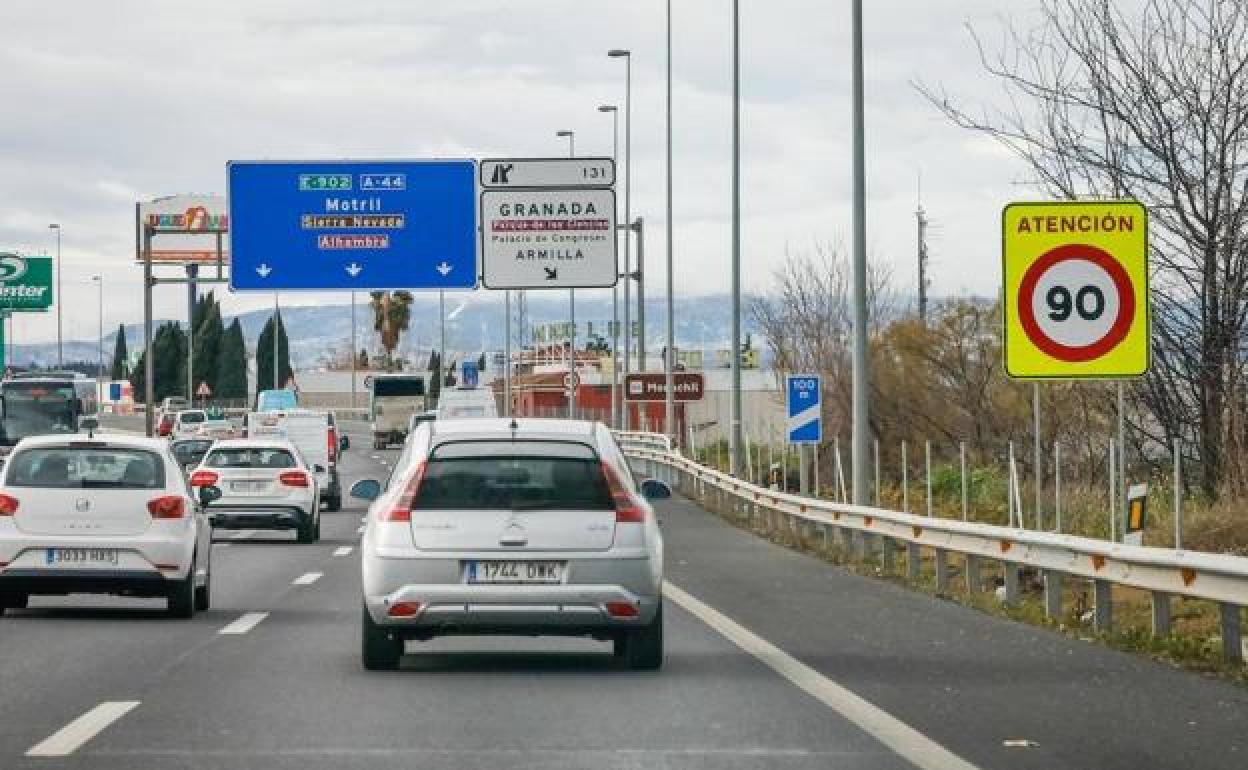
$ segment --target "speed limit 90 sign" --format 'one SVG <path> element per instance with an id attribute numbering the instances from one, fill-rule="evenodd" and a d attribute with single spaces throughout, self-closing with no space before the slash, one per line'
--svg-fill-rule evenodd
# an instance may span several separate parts
<path id="1" fill-rule="evenodd" d="M 1137 202 L 1010 203 L 1003 212 L 1003 248 L 1005 363 L 1008 376 L 1021 379 L 1115 379 L 1141 376 L 1147 372 L 1150 360 L 1149 306 L 1147 252 L 1147 210 Z"/>

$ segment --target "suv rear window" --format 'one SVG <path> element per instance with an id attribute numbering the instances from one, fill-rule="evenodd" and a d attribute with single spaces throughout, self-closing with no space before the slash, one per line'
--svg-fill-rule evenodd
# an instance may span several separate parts
<path id="1" fill-rule="evenodd" d="M 179 421 L 184 424 L 204 422 L 206 418 L 204 412 L 184 412 L 178 416 Z"/>
<path id="2" fill-rule="evenodd" d="M 164 461 L 157 453 L 145 450 L 108 447 L 39 447 L 20 451 L 9 459 L 6 486 L 45 488 L 90 488 L 163 489 L 165 485 Z"/>
<path id="3" fill-rule="evenodd" d="M 297 467 L 297 463 L 293 455 L 286 449 L 245 447 L 246 448 L 232 448 L 216 449 L 210 452 L 203 461 L 203 466 L 211 468 L 272 468 L 276 469 Z"/>
<path id="4" fill-rule="evenodd" d="M 581 444 L 552 442 L 484 442 L 456 442 L 439 446 L 427 464 L 412 509 L 465 510 L 612 510 L 614 505 L 601 464 L 591 448 Z"/>

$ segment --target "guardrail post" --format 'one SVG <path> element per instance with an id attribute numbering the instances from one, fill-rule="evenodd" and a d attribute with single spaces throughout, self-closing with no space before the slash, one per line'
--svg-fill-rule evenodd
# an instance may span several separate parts
<path id="1" fill-rule="evenodd" d="M 1241 628 L 1241 606 L 1227 603 L 1219 603 L 1221 619 L 1221 629 L 1223 645 L 1223 659 L 1229 663 L 1243 663 L 1243 646 Z"/>
<path id="2" fill-rule="evenodd" d="M 1062 615 L 1063 593 L 1063 574 L 1054 570 L 1045 570 L 1043 574 L 1044 584 L 1045 617 L 1051 621 L 1059 621 Z"/>
<path id="3" fill-rule="evenodd" d="M 966 591 L 969 595 L 977 594 L 982 590 L 981 571 L 981 559 L 978 555 L 968 554 L 965 558 L 964 571 L 964 575 Z"/>
<path id="4" fill-rule="evenodd" d="M 1020 569 L 1018 565 L 1010 562 L 1004 562 L 1003 567 L 1004 603 L 1011 606 L 1018 603 L 1020 594 Z"/>
<path id="5" fill-rule="evenodd" d="M 1112 583 L 1104 580 L 1094 580 L 1094 626 L 1096 631 L 1107 634 L 1112 628 Z"/>
<path id="6" fill-rule="evenodd" d="M 917 543 L 907 542 L 907 575 L 909 580 L 916 582 L 921 578 L 921 554 L 920 547 Z"/>
<path id="7" fill-rule="evenodd" d="M 878 547 L 876 544 L 876 537 L 873 533 L 863 532 L 858 532 L 856 537 L 853 538 L 853 545 L 852 554 L 855 558 L 860 559 L 866 558 L 878 552 Z M 849 530 L 852 534 L 854 530 Z"/>
<path id="8" fill-rule="evenodd" d="M 895 568 L 895 553 L 896 545 L 894 539 L 883 535 L 880 539 L 878 551 L 880 560 L 881 568 L 885 574 L 892 574 Z"/>
<path id="9" fill-rule="evenodd" d="M 1153 591 L 1151 597 L 1152 635 L 1158 638 L 1168 636 L 1171 629 L 1171 597 L 1167 592 Z"/>
<path id="10" fill-rule="evenodd" d="M 949 589 L 948 552 L 944 549 L 937 548 L 934 552 L 934 560 L 936 591 L 937 594 L 947 594 Z"/>

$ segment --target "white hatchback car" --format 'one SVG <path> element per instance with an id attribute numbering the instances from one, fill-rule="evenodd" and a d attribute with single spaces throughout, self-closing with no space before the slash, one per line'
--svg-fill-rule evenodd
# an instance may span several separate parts
<path id="1" fill-rule="evenodd" d="M 358 480 L 350 492 L 357 498 L 373 500 L 361 546 L 363 600 L 362 661 L 366 669 L 392 669 L 398 665 L 406 641 L 453 634 L 568 635 L 612 640 L 616 654 L 634 669 L 660 668 L 663 656 L 662 584 L 663 543 L 656 516 L 646 499 L 671 496 L 666 484 L 652 479 L 638 485 L 610 431 L 600 423 L 565 420 L 465 419 L 422 423 L 408 441 L 411 462 L 396 469 L 385 490 L 377 480 Z"/>
<path id="2" fill-rule="evenodd" d="M 95 593 L 167 598 L 170 615 L 189 618 L 196 610 L 207 610 L 210 604 L 211 531 L 166 440 L 110 435 L 33 436 L 18 443 L 0 475 L 0 610 L 26 607 L 29 595 Z"/>
<path id="3" fill-rule="evenodd" d="M 319 493 L 315 474 L 325 471 L 320 465 L 309 466 L 296 447 L 287 441 L 273 438 L 216 441 L 190 476 L 190 486 L 201 489 L 200 496 L 213 527 L 227 529 L 295 530 L 300 543 L 315 543 L 320 537 Z"/>

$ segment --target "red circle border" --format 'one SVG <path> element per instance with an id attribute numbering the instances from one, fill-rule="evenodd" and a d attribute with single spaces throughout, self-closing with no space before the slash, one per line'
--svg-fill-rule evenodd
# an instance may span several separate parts
<path id="1" fill-rule="evenodd" d="M 1019 318 L 1024 331 L 1034 346 L 1049 356 L 1068 363 L 1083 363 L 1106 355 L 1126 338 L 1134 321 L 1135 309 L 1135 298 L 1130 278 L 1121 264 L 1107 252 L 1095 246 L 1084 244 L 1066 244 L 1050 250 L 1039 257 L 1025 272 L 1018 290 L 1017 302 Z M 1042 275 L 1058 263 L 1075 259 L 1091 262 L 1102 268 L 1111 278 L 1119 294 L 1118 314 L 1110 328 L 1099 340 L 1084 346 L 1070 346 L 1059 343 L 1044 333 L 1034 315 L 1032 296 Z"/>

